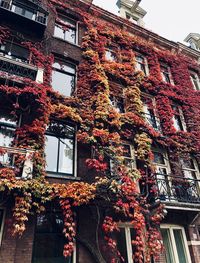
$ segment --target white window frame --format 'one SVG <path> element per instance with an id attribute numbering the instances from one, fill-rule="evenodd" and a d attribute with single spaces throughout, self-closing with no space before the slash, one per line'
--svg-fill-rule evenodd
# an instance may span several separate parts
<path id="1" fill-rule="evenodd" d="M 184 227 L 178 225 L 168 224 L 161 224 L 160 227 L 162 229 L 168 229 L 170 234 L 170 238 L 171 240 L 173 253 L 175 261 L 175 263 L 182 263 L 179 261 L 178 254 L 178 253 L 176 249 L 176 244 L 173 232 L 174 229 L 181 230 L 183 239 L 183 245 L 185 249 L 186 260 L 189 261 L 186 263 L 192 263 L 191 260 L 190 254 L 189 252 L 188 243 L 187 241 L 185 232 Z"/>
<path id="2" fill-rule="evenodd" d="M 152 128 L 160 132 L 161 133 L 162 133 L 161 124 L 160 125 L 160 120 L 156 111 L 156 103 L 155 98 L 147 94 L 142 93 L 141 96 L 142 96 L 143 108 L 144 117 L 146 121 Z M 148 106 L 145 102 L 144 100 L 147 99 L 151 100 L 153 107 L 153 115 L 154 115 L 157 128 L 157 129 L 154 128 L 151 124 L 147 118 L 147 114 L 148 116 L 150 115 L 148 111 Z"/>
<path id="3" fill-rule="evenodd" d="M 78 21 L 68 16 L 59 16 L 59 18 L 63 23 L 63 24 L 65 23 L 65 19 L 68 20 L 70 20 L 75 23 L 75 27 L 74 25 L 75 31 L 75 41 L 73 42 L 66 39 L 65 34 L 66 30 L 63 30 L 64 32 L 64 38 L 60 37 L 55 35 L 55 27 L 57 26 L 59 27 L 60 25 L 62 30 L 62 28 L 61 22 L 60 24 L 59 21 L 55 21 L 54 27 L 54 31 L 53 36 L 56 38 L 60 39 L 69 43 L 73 45 L 78 45 L 79 39 L 78 40 L 79 36 L 78 32 L 79 30 Z M 69 28 L 71 27 L 68 24 Z M 66 24 L 67 26 L 67 23 Z"/>
<path id="4" fill-rule="evenodd" d="M 64 75 L 65 75 L 69 76 L 74 77 L 74 85 L 71 90 L 71 94 L 72 95 L 68 96 L 59 91 L 54 89 L 52 81 L 51 82 L 52 89 L 56 92 L 57 92 L 61 95 L 67 97 L 71 97 L 76 91 L 77 75 L 77 66 L 74 64 L 68 61 L 56 60 L 56 58 L 52 66 L 52 76 L 54 72 L 58 72 Z M 67 65 L 65 66 L 72 68 L 70 69 L 74 69 L 75 73 L 72 73 L 66 70 L 62 69 L 62 65 Z M 59 68 L 58 68 L 54 65 L 58 64 L 61 67 Z"/>
<path id="5" fill-rule="evenodd" d="M 133 263 L 133 256 L 131 235 L 130 228 L 134 228 L 132 227 L 134 226 L 129 223 L 119 223 L 118 226 L 119 228 L 123 228 L 125 231 L 126 247 L 127 254 L 128 260 L 128 262 L 126 263 Z"/>
<path id="6" fill-rule="evenodd" d="M 68 179 L 72 179 L 77 178 L 77 160 L 78 156 L 77 151 L 77 128 L 78 127 L 74 126 L 75 131 L 74 138 L 74 146 L 73 159 L 74 157 L 73 162 L 73 174 L 71 175 L 69 175 L 66 173 L 55 172 L 49 171 L 46 169 L 47 175 L 48 177 L 57 178 Z M 47 134 L 45 136 L 49 134 L 47 132 Z M 57 152 L 57 156 L 58 158 L 58 154 Z M 66 123 L 67 125 L 67 122 Z"/>
<path id="7" fill-rule="evenodd" d="M 148 62 L 146 56 L 143 55 L 143 54 L 136 52 L 135 53 L 135 68 L 137 71 L 141 71 L 143 72 L 145 76 L 149 76 L 149 71 Z M 139 62 L 137 59 L 137 57 L 141 57 L 143 59 L 143 63 Z M 144 71 L 139 68 L 139 64 L 143 64 L 144 66 Z"/>
<path id="8" fill-rule="evenodd" d="M 0 211 L 1 209 L 3 212 L 3 216 L 0 229 L 0 246 L 1 246 L 3 235 L 4 226 L 5 222 L 6 209 L 4 207 L 0 207 Z"/>
<path id="9" fill-rule="evenodd" d="M 167 83 L 174 85 L 174 82 L 171 71 L 171 67 L 165 63 L 160 63 L 160 70 L 163 82 Z M 164 76 L 162 68 L 165 68 L 169 78 L 169 82 L 168 82 L 165 80 L 165 76 Z"/>
<path id="10" fill-rule="evenodd" d="M 174 111 L 173 106 L 177 108 L 179 116 L 180 116 L 180 119 L 183 129 L 184 130 L 178 129 L 177 128 L 175 116 L 177 114 L 173 114 L 172 121 L 173 119 L 173 125 L 177 132 L 178 131 L 185 131 L 186 133 L 187 129 L 187 128 L 185 120 L 181 106 L 177 104 L 173 103 L 172 108 L 173 112 Z"/>
<path id="11" fill-rule="evenodd" d="M 189 73 L 190 71 L 190 79 L 192 83 L 194 90 L 199 91 L 200 89 L 200 80 L 198 74 L 194 71 L 190 70 Z M 196 81 L 196 85 L 195 83 Z"/>

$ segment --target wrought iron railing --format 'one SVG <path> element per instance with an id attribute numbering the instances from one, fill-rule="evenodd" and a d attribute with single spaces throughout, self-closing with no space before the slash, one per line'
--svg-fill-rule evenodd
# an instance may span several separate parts
<path id="1" fill-rule="evenodd" d="M 200 180 L 188 178 L 177 176 L 161 174 L 156 174 L 156 178 L 158 190 L 158 195 L 160 200 L 163 201 L 181 202 L 190 203 L 200 203 Z"/>
<path id="2" fill-rule="evenodd" d="M 35 21 L 44 25 L 48 24 L 47 23 L 47 12 L 45 11 L 40 11 L 34 10 L 32 17 L 26 16 L 25 13 L 27 12 L 20 13 L 17 11 L 15 11 L 19 9 L 15 8 L 19 6 L 13 1 L 3 0 L 0 0 L 0 8 L 1 8 L 5 9 L 22 16 L 26 17 L 27 19 Z M 45 9 L 44 6 L 42 6 L 41 2 L 36 0 L 29 0 L 29 2 L 31 2 L 39 6 L 44 10 Z M 25 10 L 29 11 L 26 6 L 23 6 L 23 3 L 24 2 L 20 3 L 19 7 L 23 8 Z"/>
<path id="3" fill-rule="evenodd" d="M 0 146 L 0 153 L 1 151 L 0 158 L 0 169 L 5 168 L 9 168 L 14 169 L 16 168 L 15 165 L 17 159 L 19 158 L 24 160 L 23 165 L 20 169 L 19 168 L 17 169 L 21 171 L 19 175 L 19 171 L 17 171 L 17 178 L 26 179 L 31 179 L 32 177 L 33 165 L 33 161 L 32 159 L 34 152 L 33 150 L 24 149 L 12 147 L 8 147 Z"/>
<path id="4" fill-rule="evenodd" d="M 143 115 L 146 121 L 152 128 L 158 132 L 160 132 L 161 134 L 162 130 L 160 125 L 160 121 L 159 118 L 154 115 L 149 114 L 145 113 Z"/>
<path id="5" fill-rule="evenodd" d="M 36 67 L 25 62 L 20 58 L 18 58 L 11 56 L 5 55 L 4 53 L 0 53 L 0 71 L 7 73 L 10 75 L 18 76 L 21 77 L 28 78 L 37 82 L 42 83 L 43 81 L 43 70 Z"/>

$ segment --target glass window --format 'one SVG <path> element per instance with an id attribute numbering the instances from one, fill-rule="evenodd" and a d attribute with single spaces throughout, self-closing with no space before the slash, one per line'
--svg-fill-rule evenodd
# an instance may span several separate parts
<path id="1" fill-rule="evenodd" d="M 190 71 L 190 78 L 194 89 L 198 91 L 199 89 L 200 91 L 200 84 L 199 77 L 197 73 L 193 71 Z"/>
<path id="2" fill-rule="evenodd" d="M 118 113 L 124 113 L 124 107 L 123 100 L 122 98 L 118 98 L 111 95 L 110 94 L 109 100 L 110 98 L 110 104 L 115 108 Z"/>
<path id="3" fill-rule="evenodd" d="M 120 231 L 116 235 L 117 248 L 119 251 L 124 260 L 123 262 L 129 263 L 133 263 L 133 256 L 134 248 L 131 243 L 132 240 L 135 240 L 135 230 L 131 226 L 125 225 L 119 227 Z"/>
<path id="4" fill-rule="evenodd" d="M 148 75 L 148 67 L 147 62 L 145 57 L 139 54 L 136 54 L 136 70 L 141 71 L 146 75 Z"/>
<path id="5" fill-rule="evenodd" d="M 174 126 L 177 131 L 186 131 L 186 127 L 184 118 L 182 110 L 180 106 L 176 105 L 172 105 L 172 108 L 174 112 L 173 118 L 173 122 Z"/>
<path id="6" fill-rule="evenodd" d="M 170 68 L 169 66 L 165 64 L 161 64 L 160 67 L 162 78 L 162 79 L 164 82 L 173 84 L 171 73 Z"/>
<path id="7" fill-rule="evenodd" d="M 144 97 L 142 98 L 143 102 L 143 112 L 146 122 L 153 128 L 157 131 L 160 132 L 162 132 L 160 124 L 160 120 L 159 119 L 156 115 L 155 108 L 155 102 L 153 98 L 148 97 Z"/>
<path id="8" fill-rule="evenodd" d="M 165 250 L 165 255 L 166 263 L 187 263 L 191 262 L 191 261 L 186 240 L 184 228 L 176 226 L 161 226 L 161 232 L 163 240 L 163 242 Z"/>
<path id="9" fill-rule="evenodd" d="M 51 122 L 47 130 L 46 135 L 46 147 L 45 145 L 46 161 L 47 165 L 46 168 L 48 172 L 58 173 L 62 174 L 73 175 L 74 177 L 74 159 L 75 151 L 74 147 L 75 141 L 75 128 L 65 123 L 53 122 Z"/>
<path id="10" fill-rule="evenodd" d="M 107 60 L 112 61 L 116 61 L 116 53 L 111 49 L 113 48 L 107 48 L 105 54 L 106 61 Z"/>
<path id="11" fill-rule="evenodd" d="M 60 64 L 56 62 L 56 63 L 53 64 L 52 79 L 52 86 L 54 90 L 65 96 L 71 96 L 75 88 L 76 69 L 76 66 L 72 64 L 66 63 L 68 64 Z"/>
<path id="12" fill-rule="evenodd" d="M 5 147 L 11 147 L 14 139 L 15 134 L 15 130 L 17 126 L 17 122 L 11 119 L 6 119 L 2 117 L 0 119 L 0 146 Z M 12 159 L 11 154 L 3 154 L 5 155 L 0 155 L 0 166 L 12 166 Z"/>
<path id="13" fill-rule="evenodd" d="M 0 243 L 1 245 L 1 241 L 3 232 L 3 225 L 4 221 L 3 223 L 4 217 L 4 210 L 2 209 L 0 209 Z"/>
<path id="14" fill-rule="evenodd" d="M 52 212 L 50 213 L 42 214 L 37 216 L 37 220 L 36 225 L 34 243 L 33 256 L 32 263 L 73 263 L 73 256 L 71 257 L 65 258 L 63 255 L 63 249 L 66 241 L 63 232 L 63 218 L 61 213 L 56 213 Z"/>
<path id="15" fill-rule="evenodd" d="M 13 3 L 12 7 L 12 11 L 18 14 L 26 17 L 30 19 L 33 19 L 34 12 L 32 10 L 28 9 L 25 8 L 17 5 L 15 5 Z"/>
<path id="16" fill-rule="evenodd" d="M 76 44 L 77 42 L 76 36 L 77 32 L 77 22 L 74 20 L 69 18 L 63 17 L 58 19 L 60 20 L 57 22 L 56 22 L 54 30 L 54 36 L 70 42 Z"/>

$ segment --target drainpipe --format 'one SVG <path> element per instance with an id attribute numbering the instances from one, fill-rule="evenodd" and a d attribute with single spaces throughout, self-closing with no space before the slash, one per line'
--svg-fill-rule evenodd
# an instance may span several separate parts
<path id="1" fill-rule="evenodd" d="M 142 0 L 136 0 L 133 4 L 131 8 L 131 12 L 134 12 L 139 5 Z"/>

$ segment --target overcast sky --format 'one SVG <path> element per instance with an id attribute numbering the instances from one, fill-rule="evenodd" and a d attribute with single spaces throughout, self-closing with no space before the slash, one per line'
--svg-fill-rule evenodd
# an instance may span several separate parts
<path id="1" fill-rule="evenodd" d="M 147 11 L 147 15 L 144 18 L 146 28 L 170 40 L 176 41 L 183 42 L 184 38 L 190 33 L 200 33 L 200 0 L 141 0 L 140 6 Z M 118 13 L 118 9 L 116 5 L 117 0 L 93 0 L 93 4 L 97 5 L 112 12 L 116 14 Z"/>

